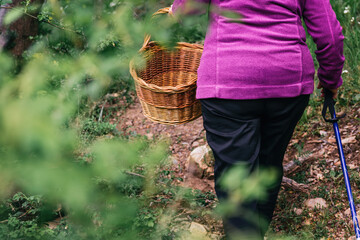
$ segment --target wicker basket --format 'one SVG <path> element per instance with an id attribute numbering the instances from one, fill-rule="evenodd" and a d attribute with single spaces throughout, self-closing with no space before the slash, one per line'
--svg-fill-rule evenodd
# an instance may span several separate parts
<path id="1" fill-rule="evenodd" d="M 179 124 L 188 122 L 198 118 L 201 114 L 201 107 L 199 102 L 195 97 L 196 90 L 197 70 L 199 66 L 203 49 L 203 45 L 178 42 L 174 52 L 168 51 L 153 41 L 150 42 L 150 35 L 146 35 L 143 47 L 138 51 L 144 54 L 146 61 L 146 67 L 140 70 L 135 68 L 133 60 L 130 63 L 130 72 L 135 81 L 136 91 L 141 103 L 144 115 L 151 120 L 157 122 L 167 124 Z M 154 15 L 164 13 L 169 13 L 169 7 L 158 10 Z"/>

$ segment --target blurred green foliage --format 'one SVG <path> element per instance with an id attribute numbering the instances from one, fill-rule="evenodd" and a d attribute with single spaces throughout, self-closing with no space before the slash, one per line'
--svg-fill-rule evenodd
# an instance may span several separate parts
<path id="1" fill-rule="evenodd" d="M 171 5 L 172 1 L 142 0 L 76 0 L 52 0 L 40 5 L 32 5 L 26 0 L 19 9 L 11 11 L 6 21 L 10 22 L 21 16 L 19 10 L 28 14 L 39 12 L 40 32 L 34 38 L 34 44 L 24 55 L 20 64 L 5 52 L 0 52 L 0 201 L 0 239 L 172 239 L 179 235 L 168 226 L 168 220 L 174 218 L 177 204 L 195 210 L 214 205 L 214 195 L 172 186 L 171 171 L 164 172 L 158 167 L 168 154 L 166 143 L 150 142 L 142 138 L 124 139 L 112 124 L 97 120 L 97 116 L 87 116 L 92 104 L 109 92 L 133 91 L 133 84 L 128 70 L 130 58 L 140 65 L 145 61 L 137 52 L 143 43 L 145 33 L 151 34 L 152 40 L 160 42 L 169 47 L 175 46 L 176 41 L 195 42 L 204 40 L 207 26 L 207 15 L 186 17 L 179 22 L 165 15 L 151 20 L 151 15 L 159 9 Z M 334 1 L 334 7 L 343 26 L 346 37 L 345 52 L 347 60 L 346 67 L 344 97 L 353 101 L 359 93 L 359 3 L 355 0 Z M 247 183 L 233 180 L 242 178 L 240 171 L 229 176 L 228 182 L 239 182 L 240 186 L 236 186 L 254 198 L 261 198 L 265 180 L 261 178 L 252 182 L 251 189 L 245 187 Z M 55 210 L 59 204 L 66 217 L 55 229 L 43 228 L 44 224 L 61 214 Z M 234 198 L 245 197 L 237 191 Z M 199 216 L 195 213 L 190 216 L 195 219 Z M 0 6 L 10 2 L 2 0 Z M 347 6 L 350 12 L 343 12 Z M 111 134 L 109 138 L 100 137 Z"/>

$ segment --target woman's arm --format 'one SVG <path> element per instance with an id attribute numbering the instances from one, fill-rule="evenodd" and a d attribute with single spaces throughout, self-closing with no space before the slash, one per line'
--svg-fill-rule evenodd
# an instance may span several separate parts
<path id="1" fill-rule="evenodd" d="M 303 12 L 303 17 L 309 33 L 312 37 L 317 46 L 317 51 L 315 51 L 316 56 L 319 63 L 318 76 L 322 87 L 329 89 L 336 89 L 342 85 L 342 79 L 341 75 L 345 59 L 343 53 L 343 43 L 344 37 L 342 33 L 342 28 L 330 4 L 329 0 L 304 0 L 305 4 Z"/>
<path id="2" fill-rule="evenodd" d="M 207 7 L 211 0 L 174 0 L 173 4 L 171 5 L 171 9 L 170 11 L 175 15 L 179 14 L 188 15 L 193 15 L 198 14 L 196 15 L 204 14 L 206 13 Z"/>

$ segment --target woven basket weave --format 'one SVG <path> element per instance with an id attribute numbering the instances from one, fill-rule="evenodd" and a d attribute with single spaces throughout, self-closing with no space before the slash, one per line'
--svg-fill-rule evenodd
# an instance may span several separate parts
<path id="1" fill-rule="evenodd" d="M 146 61 L 146 67 L 143 69 L 136 69 L 132 59 L 130 63 L 130 72 L 135 81 L 136 91 L 141 103 L 144 115 L 151 120 L 157 122 L 167 124 L 179 124 L 189 122 L 201 116 L 201 109 L 200 102 L 195 98 L 196 88 L 197 72 L 203 50 L 203 45 L 199 44 L 193 44 L 182 42 L 178 42 L 173 52 L 169 51 L 155 42 L 150 40 L 150 35 L 146 35 L 143 45 L 139 52 L 144 54 Z M 153 16 L 158 14 L 169 13 L 170 8 L 168 7 L 157 11 Z"/>

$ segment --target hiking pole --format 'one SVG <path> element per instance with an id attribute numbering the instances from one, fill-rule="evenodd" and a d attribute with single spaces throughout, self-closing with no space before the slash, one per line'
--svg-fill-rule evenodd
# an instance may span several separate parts
<path id="1" fill-rule="evenodd" d="M 324 104 L 322 112 L 323 119 L 327 122 L 332 122 L 337 145 L 340 158 L 342 170 L 345 182 L 347 194 L 349 202 L 353 223 L 356 236 L 356 240 L 360 240 L 360 230 L 355 207 L 352 194 L 346 163 L 341 140 L 339 129 L 337 121 L 345 116 L 345 114 L 341 115 L 342 116 L 337 117 L 335 111 L 335 106 L 334 108 L 335 103 L 332 92 L 328 89 L 324 89 L 325 98 L 324 100 Z M 332 118 L 327 120 L 326 116 L 327 110 L 328 108 Z"/>

